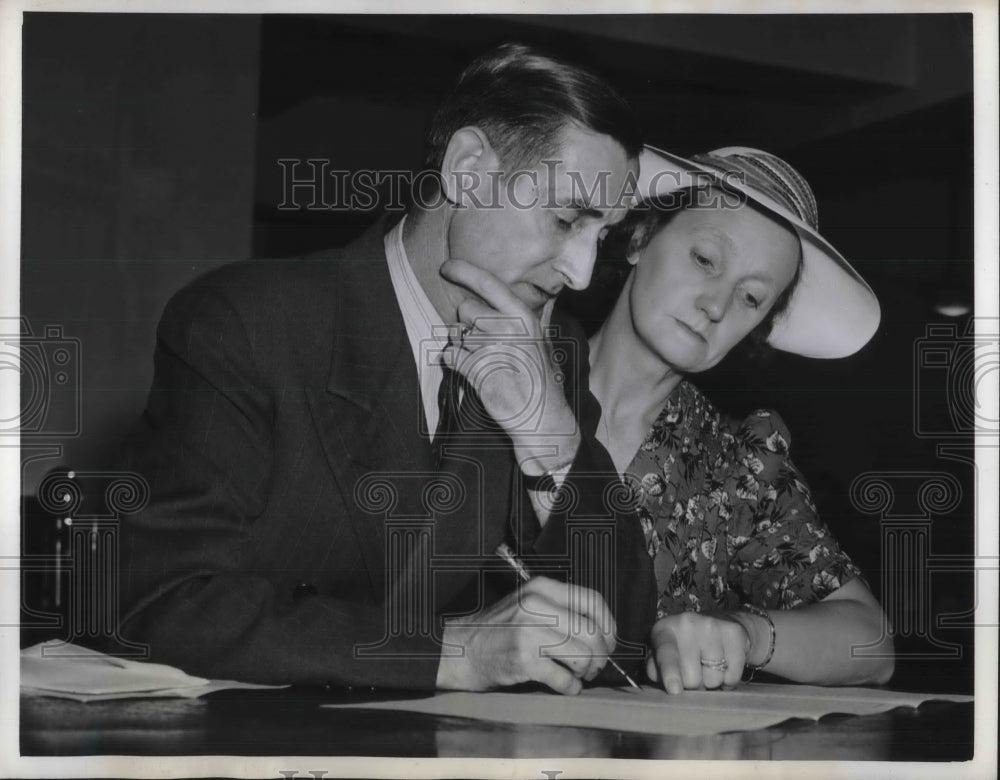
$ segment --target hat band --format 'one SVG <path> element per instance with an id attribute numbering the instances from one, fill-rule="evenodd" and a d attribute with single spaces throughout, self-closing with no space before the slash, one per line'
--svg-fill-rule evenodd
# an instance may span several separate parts
<path id="1" fill-rule="evenodd" d="M 747 155 L 729 154 L 724 159 L 709 153 L 696 155 L 691 158 L 694 162 L 711 169 L 724 177 L 737 173 L 742 174 L 744 186 L 758 190 L 780 204 L 806 224 L 818 232 L 818 211 L 814 197 L 808 187 L 797 173 L 787 165 L 783 167 L 779 166 L 780 160 L 772 159 L 765 161 Z"/>

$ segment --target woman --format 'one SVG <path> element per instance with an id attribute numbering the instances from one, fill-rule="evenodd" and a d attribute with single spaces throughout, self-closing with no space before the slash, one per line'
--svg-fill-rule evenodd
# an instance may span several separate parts
<path id="1" fill-rule="evenodd" d="M 711 368 L 743 339 L 765 339 L 773 347 L 813 357 L 843 357 L 863 347 L 879 325 L 879 305 L 869 287 L 817 232 L 815 201 L 806 181 L 781 159 L 757 150 L 730 147 L 688 160 L 647 148 L 641 160 L 640 192 L 648 197 L 622 224 L 631 271 L 609 317 L 591 339 L 591 389 L 603 407 L 597 435 L 633 488 L 659 590 L 657 620 L 651 633 L 647 673 L 669 693 L 739 684 L 745 670 L 763 669 L 790 680 L 818 684 L 885 683 L 892 675 L 891 639 L 884 658 L 852 657 L 851 647 L 876 642 L 883 634 L 885 615 L 858 571 L 818 518 L 807 485 L 788 457 L 789 434 L 778 414 L 759 410 L 740 424 L 723 417 L 686 377 Z"/>

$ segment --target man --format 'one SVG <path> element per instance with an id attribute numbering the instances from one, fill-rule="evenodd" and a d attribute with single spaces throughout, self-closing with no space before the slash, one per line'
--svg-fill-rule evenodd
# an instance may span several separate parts
<path id="1" fill-rule="evenodd" d="M 317 260 L 232 265 L 193 283 L 169 302 L 159 327 L 154 383 L 144 418 L 126 445 L 126 465 L 149 480 L 152 496 L 148 509 L 126 518 L 122 534 L 124 633 L 150 645 L 152 657 L 197 674 L 254 681 L 480 689 L 534 680 L 571 694 L 599 673 L 616 645 L 614 583 L 593 589 L 540 576 L 503 597 L 488 569 L 500 541 L 552 560 L 567 553 L 566 511 L 555 496 L 572 495 L 585 516 L 609 516 L 602 488 L 587 477 L 615 473 L 606 453 L 576 426 L 571 400 L 586 402 L 586 358 L 559 365 L 546 329 L 558 291 L 588 285 L 598 240 L 623 214 L 641 145 L 633 117 L 624 102 L 600 79 L 523 47 L 508 44 L 470 64 L 436 115 L 428 139 L 427 164 L 440 174 L 436 203 L 419 202 L 388 233 L 384 221 L 346 249 Z M 636 598 L 622 608 L 652 616 L 651 599 Z M 634 516 L 618 513 L 616 533 L 632 533 Z M 649 582 L 648 559 L 630 574 Z"/>

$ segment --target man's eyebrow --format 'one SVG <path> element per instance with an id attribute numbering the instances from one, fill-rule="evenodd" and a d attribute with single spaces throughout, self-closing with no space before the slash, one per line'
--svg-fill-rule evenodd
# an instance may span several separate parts
<path id="1" fill-rule="evenodd" d="M 582 201 L 576 200 L 566 202 L 561 202 L 557 201 L 554 205 L 558 208 L 571 209 L 579 212 L 581 216 L 585 216 L 597 219 L 603 219 L 607 216 L 608 212 L 588 205 Z"/>

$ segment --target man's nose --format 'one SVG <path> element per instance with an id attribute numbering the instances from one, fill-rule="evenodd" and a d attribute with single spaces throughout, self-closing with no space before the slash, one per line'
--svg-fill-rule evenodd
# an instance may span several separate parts
<path id="1" fill-rule="evenodd" d="M 583 290 L 589 285 L 596 260 L 598 238 L 596 233 L 591 235 L 588 231 L 580 234 L 572 241 L 566 243 L 554 264 L 555 268 L 566 280 L 565 286 L 575 290 Z"/>

